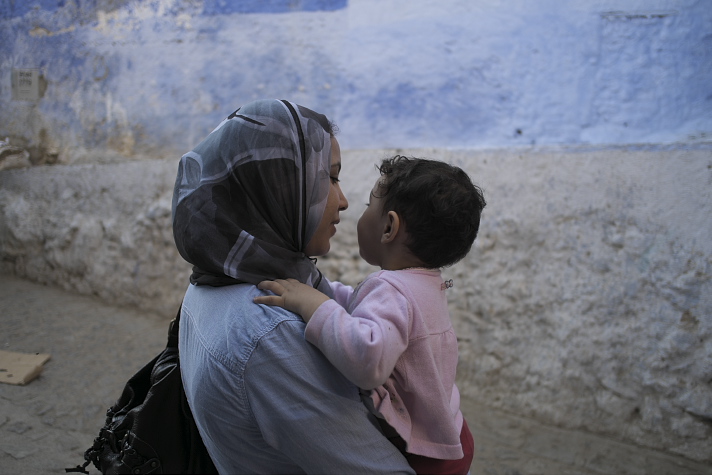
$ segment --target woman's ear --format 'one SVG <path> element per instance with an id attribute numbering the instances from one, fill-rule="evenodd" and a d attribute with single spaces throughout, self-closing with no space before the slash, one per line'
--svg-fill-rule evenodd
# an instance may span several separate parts
<path id="1" fill-rule="evenodd" d="M 398 215 L 395 211 L 389 211 L 386 217 L 386 221 L 381 238 L 381 243 L 386 244 L 394 241 L 399 232 L 401 226 L 400 219 Z"/>

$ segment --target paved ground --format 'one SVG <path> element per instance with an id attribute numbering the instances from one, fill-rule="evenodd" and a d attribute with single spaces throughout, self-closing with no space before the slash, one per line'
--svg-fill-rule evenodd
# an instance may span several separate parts
<path id="1" fill-rule="evenodd" d="M 106 408 L 114 402 L 128 377 L 156 354 L 165 344 L 167 321 L 154 315 L 108 306 L 95 299 L 76 295 L 3 275 L 0 279 L 0 349 L 9 351 L 49 353 L 52 357 L 39 378 L 24 386 L 0 384 L 0 474 L 59 474 L 83 461 L 83 452 L 91 443 L 103 421 Z M 472 475 L 521 475 L 668 474 L 675 475 L 712 474 L 712 468 L 692 461 L 586 434 L 548 427 L 529 420 L 495 411 L 473 401 L 463 401 L 463 409 L 475 437 L 477 452 L 472 468 Z"/>

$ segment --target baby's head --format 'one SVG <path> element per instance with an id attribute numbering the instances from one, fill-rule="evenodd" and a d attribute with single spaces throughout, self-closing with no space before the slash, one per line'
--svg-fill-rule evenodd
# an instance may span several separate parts
<path id="1" fill-rule="evenodd" d="M 431 269 L 449 266 L 464 258 L 470 250 L 478 232 L 481 213 L 486 204 L 481 190 L 473 184 L 468 175 L 461 169 L 443 162 L 397 155 L 382 161 L 379 170 L 382 176 L 378 189 L 379 197 L 383 202 L 383 212 L 395 211 L 405 224 L 408 237 L 406 244 L 410 252 Z"/>

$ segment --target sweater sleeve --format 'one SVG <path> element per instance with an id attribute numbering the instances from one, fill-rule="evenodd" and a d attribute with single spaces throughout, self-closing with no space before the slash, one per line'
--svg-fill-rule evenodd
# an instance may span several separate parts
<path id="1" fill-rule="evenodd" d="M 350 314 L 336 302 L 332 300 L 323 303 L 314 314 L 306 327 L 305 337 L 308 341 L 317 346 L 332 364 L 353 383 L 364 389 L 372 389 L 384 383 L 392 373 L 399 358 L 408 346 L 411 309 L 408 301 L 393 285 L 381 279 L 375 278 L 364 281 L 359 290 Z"/>
<path id="2" fill-rule="evenodd" d="M 330 286 L 334 295 L 334 300 L 341 306 L 346 309 L 348 306 L 351 298 L 353 294 L 353 288 L 338 281 L 333 281 L 335 282 L 330 282 Z"/>

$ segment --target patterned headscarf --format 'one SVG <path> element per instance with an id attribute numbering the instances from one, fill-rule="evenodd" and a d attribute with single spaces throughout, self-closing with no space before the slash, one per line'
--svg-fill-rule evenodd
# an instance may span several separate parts
<path id="1" fill-rule="evenodd" d="M 331 127 L 326 117 L 302 106 L 279 100 L 259 100 L 244 105 L 222 122 L 194 150 L 181 157 L 174 190 L 172 209 L 174 239 L 181 256 L 194 266 L 191 282 L 195 284 L 225 285 L 243 282 L 256 284 L 265 279 L 292 278 L 322 289 L 321 276 L 315 265 L 303 251 L 319 225 L 325 208 L 330 184 Z"/>

